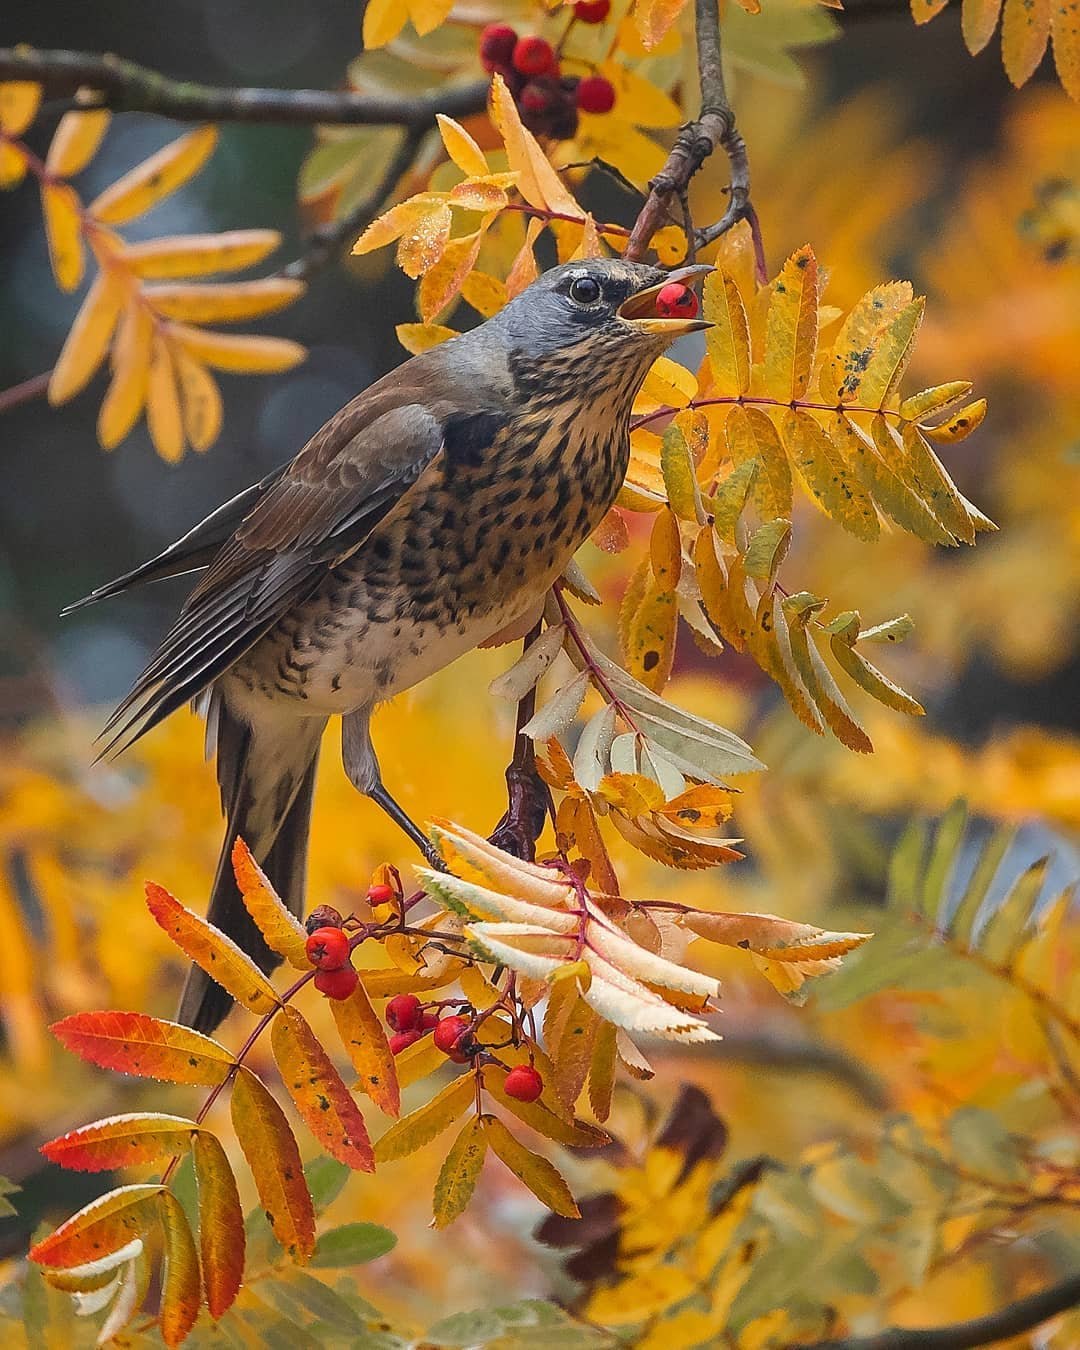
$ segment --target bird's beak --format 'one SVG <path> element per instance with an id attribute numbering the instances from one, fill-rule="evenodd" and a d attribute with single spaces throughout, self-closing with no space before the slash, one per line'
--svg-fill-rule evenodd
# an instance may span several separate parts
<path id="1" fill-rule="evenodd" d="M 713 326 L 710 322 L 699 317 L 689 318 L 676 318 L 660 317 L 655 314 L 655 304 L 657 296 L 663 287 L 673 282 L 692 285 L 695 280 L 713 271 L 713 266 L 706 264 L 697 264 L 676 269 L 668 273 L 661 283 L 638 292 L 625 301 L 618 311 L 618 316 L 643 332 L 668 338 L 672 340 L 683 335 L 703 330 Z"/>

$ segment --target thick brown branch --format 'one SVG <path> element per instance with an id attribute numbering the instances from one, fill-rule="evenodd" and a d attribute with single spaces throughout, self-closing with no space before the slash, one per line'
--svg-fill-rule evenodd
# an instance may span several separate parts
<path id="1" fill-rule="evenodd" d="M 1020 1335 L 1059 1314 L 1080 1305 L 1080 1273 L 1038 1293 L 1019 1300 L 991 1314 L 947 1326 L 928 1328 L 894 1328 L 868 1336 L 859 1336 L 816 1342 L 802 1350 L 971 1350 Z"/>
<path id="2" fill-rule="evenodd" d="M 483 111 L 489 87 L 483 80 L 410 97 L 340 91 L 221 87 L 168 78 L 158 72 L 114 55 L 18 47 L 0 49 L 0 80 L 29 80 L 41 83 L 49 95 L 71 95 L 81 88 L 93 91 L 88 103 L 118 111 L 150 112 L 184 121 L 232 121 L 274 123 L 384 124 L 423 128 L 433 125 L 437 111 L 458 118 Z"/>
<path id="3" fill-rule="evenodd" d="M 735 125 L 735 117 L 727 97 L 722 67 L 718 0 L 694 0 L 698 67 L 701 92 L 701 110 L 697 119 L 682 126 L 662 171 L 650 182 L 650 194 L 635 223 L 625 254 L 627 258 L 641 260 L 654 234 L 667 221 L 672 201 L 678 202 L 705 161 L 718 147 L 726 153 L 730 168 L 729 205 L 722 220 L 696 234 L 694 242 L 698 248 L 718 238 L 748 214 L 750 196 L 749 166 L 745 144 Z"/>

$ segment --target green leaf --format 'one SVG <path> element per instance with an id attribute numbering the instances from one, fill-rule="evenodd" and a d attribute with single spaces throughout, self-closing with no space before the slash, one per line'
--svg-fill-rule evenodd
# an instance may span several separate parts
<path id="1" fill-rule="evenodd" d="M 0 1219 L 17 1215 L 17 1210 L 7 1197 L 20 1192 L 21 1186 L 0 1175 Z"/>
<path id="2" fill-rule="evenodd" d="M 1022 1177 L 1023 1171 L 1013 1139 L 1000 1120 L 991 1112 L 973 1107 L 958 1110 L 948 1121 L 949 1136 L 954 1154 L 966 1172 L 975 1173 L 994 1182 L 1016 1182 Z"/>
<path id="3" fill-rule="evenodd" d="M 669 503 L 676 516 L 683 520 L 699 524 L 704 523 L 704 510 L 693 457 L 685 436 L 679 427 L 672 425 L 665 432 L 662 439 L 660 462 Z"/>
<path id="4" fill-rule="evenodd" d="M 790 519 L 774 519 L 760 526 L 752 535 L 744 555 L 744 567 L 746 575 L 767 581 L 771 586 L 790 547 L 792 528 Z"/>
<path id="5" fill-rule="evenodd" d="M 1002 828 L 994 832 L 981 852 L 963 893 L 944 927 L 945 933 L 964 946 L 969 946 L 977 917 L 999 867 L 1016 835 L 1015 829 Z"/>
<path id="6" fill-rule="evenodd" d="M 1030 865 L 1016 881 L 1003 901 L 989 916 L 977 939 L 977 947 L 982 956 L 993 965 L 1004 968 L 1009 965 L 1019 946 L 1025 930 L 1030 924 L 1043 887 L 1050 859 L 1045 857 Z"/>
<path id="7" fill-rule="evenodd" d="M 350 1267 L 373 1261 L 388 1253 L 396 1246 L 397 1238 L 392 1231 L 380 1225 L 363 1222 L 354 1222 L 325 1231 L 318 1238 L 315 1252 L 310 1264 L 314 1268 L 331 1268 Z"/>
<path id="8" fill-rule="evenodd" d="M 304 1174 L 317 1214 L 322 1214 L 339 1195 L 351 1174 L 351 1168 L 326 1154 L 319 1154 L 304 1166 Z"/>
<path id="9" fill-rule="evenodd" d="M 929 918 L 939 927 L 944 927 L 944 913 L 968 817 L 966 802 L 959 798 L 949 808 L 939 823 L 928 861 L 917 910 Z"/>
<path id="10" fill-rule="evenodd" d="M 737 526 L 754 483 L 761 468 L 761 461 L 755 457 L 742 463 L 717 484 L 716 493 L 707 501 L 707 508 L 713 519 L 713 526 L 720 538 L 730 544 L 735 544 Z"/>
<path id="11" fill-rule="evenodd" d="M 338 1330 L 351 1334 L 364 1334 L 367 1329 L 367 1322 L 341 1295 L 317 1278 L 294 1266 L 282 1266 L 272 1278 L 260 1283 L 260 1288 L 267 1298 L 287 1316 L 303 1325 L 305 1314 Z"/>

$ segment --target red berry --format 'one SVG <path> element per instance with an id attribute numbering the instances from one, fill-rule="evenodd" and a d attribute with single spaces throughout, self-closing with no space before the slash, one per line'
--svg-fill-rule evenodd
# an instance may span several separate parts
<path id="1" fill-rule="evenodd" d="M 395 893 L 390 885 L 383 883 L 378 883 L 370 886 L 367 892 L 367 899 L 372 905 L 385 904 L 393 900 Z"/>
<path id="2" fill-rule="evenodd" d="M 577 90 L 577 105 L 580 110 L 588 113 L 599 114 L 610 112 L 616 101 L 615 87 L 603 76 L 591 76 L 582 80 Z"/>
<path id="3" fill-rule="evenodd" d="M 657 295 L 655 305 L 657 313 L 662 317 L 683 318 L 692 318 L 698 314 L 698 302 L 696 293 L 680 283 L 672 282 L 664 285 Z"/>
<path id="4" fill-rule="evenodd" d="M 532 76 L 545 74 L 552 70 L 555 64 L 554 48 L 544 39 L 535 35 L 518 39 L 513 51 L 513 64 L 516 70 L 525 75 Z"/>
<path id="5" fill-rule="evenodd" d="M 524 86 L 518 101 L 523 112 L 534 115 L 541 115 L 550 109 L 552 101 L 551 93 L 541 85 L 535 82 L 530 82 Z"/>
<path id="6" fill-rule="evenodd" d="M 306 931 L 310 934 L 321 928 L 328 927 L 340 928 L 342 924 L 342 916 L 338 910 L 328 905 L 319 905 L 305 920 Z"/>
<path id="7" fill-rule="evenodd" d="M 574 6 L 575 17 L 579 20 L 589 24 L 598 24 L 603 22 L 611 10 L 610 0 L 579 0 Z"/>
<path id="8" fill-rule="evenodd" d="M 357 986 L 359 979 L 356 971 L 349 965 L 339 969 L 318 971 L 314 979 L 315 987 L 327 997 L 336 1000 L 343 1000 L 349 998 Z"/>
<path id="9" fill-rule="evenodd" d="M 432 1030 L 437 1026 L 440 1019 L 437 1013 L 431 1012 L 424 1012 L 419 1023 L 419 1032 L 424 1033 Z"/>
<path id="10" fill-rule="evenodd" d="M 309 935 L 306 941 L 306 952 L 311 963 L 321 971 L 338 971 L 349 964 L 350 952 L 349 938 L 340 927 L 325 926 L 317 929 Z"/>
<path id="11" fill-rule="evenodd" d="M 482 64 L 489 73 L 512 61 L 513 53 L 518 39 L 516 31 L 510 25 L 494 23 L 484 28 L 480 36 L 479 50 Z"/>
<path id="12" fill-rule="evenodd" d="M 422 1015 L 420 1000 L 414 994 L 399 994 L 388 1001 L 385 1013 L 386 1022 L 395 1032 L 408 1032 L 419 1027 Z"/>
<path id="13" fill-rule="evenodd" d="M 466 1017 L 459 1015 L 453 1015 L 440 1018 L 434 1030 L 433 1039 L 436 1046 L 439 1050 L 448 1055 L 453 1055 L 459 1041 L 469 1028 L 469 1021 Z"/>
<path id="14" fill-rule="evenodd" d="M 422 1038 L 419 1030 L 411 1029 L 398 1032 L 390 1037 L 388 1043 L 392 1054 L 397 1055 Z"/>
<path id="15" fill-rule="evenodd" d="M 534 1067 L 527 1065 L 520 1065 L 511 1069 L 504 1082 L 504 1089 L 507 1095 L 517 1100 L 525 1102 L 533 1102 L 541 1096 L 544 1084 L 541 1075 Z"/>

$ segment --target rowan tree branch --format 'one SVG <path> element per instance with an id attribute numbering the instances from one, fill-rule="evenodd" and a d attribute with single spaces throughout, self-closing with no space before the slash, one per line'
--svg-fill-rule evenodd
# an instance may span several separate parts
<path id="1" fill-rule="evenodd" d="M 729 204 L 721 221 L 695 232 L 690 244 L 696 249 L 714 241 L 745 217 L 757 224 L 750 205 L 749 163 L 744 140 L 736 128 L 735 115 L 728 100 L 723 73 L 718 0 L 695 0 L 695 27 L 701 106 L 697 119 L 682 126 L 662 170 L 649 184 L 650 193 L 633 227 L 625 254 L 628 259 L 641 260 L 655 234 L 667 220 L 672 202 L 678 203 L 704 161 L 718 149 L 722 149 L 728 158 L 730 173 Z M 759 270 L 763 270 L 759 238 L 755 228 L 755 240 L 759 256 Z"/>
<path id="2" fill-rule="evenodd" d="M 118 112 L 131 111 L 154 113 L 184 121 L 226 121 L 299 124 L 319 123 L 385 125 L 425 128 L 433 124 L 437 111 L 458 118 L 481 112 L 486 105 L 488 82 L 477 81 L 411 96 L 302 89 L 295 90 L 251 87 L 223 87 L 169 78 L 156 71 L 110 53 L 102 54 L 20 47 L 0 49 L 0 80 L 31 80 L 42 84 L 48 95 L 67 95 L 86 89 L 85 106 L 101 106 Z"/>
<path id="3" fill-rule="evenodd" d="M 971 1350 L 1020 1335 L 1059 1314 L 1080 1305 L 1080 1272 L 1040 1292 L 1019 1300 L 991 1314 L 946 1326 L 926 1328 L 893 1328 L 871 1335 L 821 1341 L 805 1346 L 801 1350 Z"/>
<path id="4" fill-rule="evenodd" d="M 534 861 L 536 843 L 543 829 L 545 818 L 552 806 L 548 788 L 537 772 L 534 743 L 530 737 L 523 734 L 523 728 L 535 713 L 536 689 L 535 685 L 518 701 L 513 755 L 505 773 L 508 798 L 507 809 L 490 837 L 492 843 L 527 861 Z M 543 625 L 541 618 L 524 639 L 524 651 L 541 635 Z"/>

